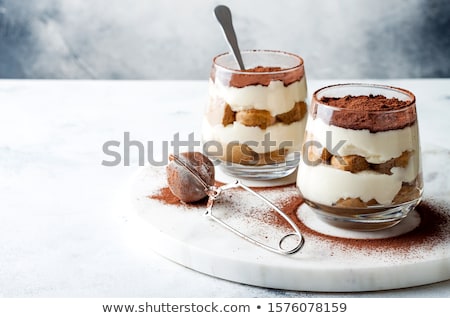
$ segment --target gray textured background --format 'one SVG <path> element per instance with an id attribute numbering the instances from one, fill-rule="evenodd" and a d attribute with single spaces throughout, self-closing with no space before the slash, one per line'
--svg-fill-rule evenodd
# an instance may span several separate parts
<path id="1" fill-rule="evenodd" d="M 32 1 L 0 0 L 0 78 L 82 78 L 105 79 L 207 79 L 212 56 L 228 50 L 220 29 L 211 12 L 216 4 L 227 4 L 232 10 L 241 49 L 279 49 L 297 53 L 304 56 L 308 78 L 395 78 L 418 77 L 450 77 L 450 0 L 289 0 L 265 1 L 149 0 L 89 0 L 38 0 Z"/>

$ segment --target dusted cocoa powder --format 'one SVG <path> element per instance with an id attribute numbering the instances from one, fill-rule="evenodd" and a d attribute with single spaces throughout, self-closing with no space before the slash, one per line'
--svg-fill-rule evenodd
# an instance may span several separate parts
<path id="1" fill-rule="evenodd" d="M 148 196 L 149 199 L 153 199 L 169 205 L 184 205 L 188 207 L 190 206 L 194 207 L 198 207 L 204 205 L 206 208 L 206 203 L 209 198 L 206 198 L 197 202 L 193 202 L 187 203 L 181 201 L 177 196 L 173 194 L 169 187 L 161 187 L 157 192 L 153 194 Z M 258 191 L 271 190 L 281 188 L 284 186 L 279 186 L 277 187 L 252 187 L 253 191 Z M 214 185 L 217 187 L 220 187 L 226 184 L 216 181 Z M 236 190 L 242 191 L 242 189 L 236 188 Z"/>
<path id="2" fill-rule="evenodd" d="M 320 103 L 313 103 L 312 108 L 312 113 L 314 118 L 319 117 L 331 125 L 356 130 L 367 129 L 373 133 L 397 129 L 401 129 L 414 124 L 417 117 L 414 105 L 414 101 L 403 101 L 396 98 L 388 98 L 382 95 L 354 96 L 348 95 L 343 97 L 321 97 Z M 333 110 L 321 105 L 334 106 L 340 110 Z"/>
<path id="3" fill-rule="evenodd" d="M 171 205 L 179 205 L 183 204 L 181 200 L 173 194 L 169 187 L 166 187 L 159 189 L 159 191 L 154 194 L 148 196 L 148 198 L 160 201 L 166 204 Z"/>
<path id="4" fill-rule="evenodd" d="M 213 82 L 217 79 L 225 86 L 230 86 L 238 88 L 253 85 L 259 85 L 268 86 L 271 81 L 283 81 L 284 86 L 287 86 L 297 81 L 300 81 L 304 76 L 304 68 L 302 64 L 296 68 L 288 69 L 283 69 L 279 67 L 267 66 L 258 66 L 244 71 L 230 70 L 222 68 L 213 67 L 210 76 Z"/>
<path id="5" fill-rule="evenodd" d="M 437 202 L 430 201 L 423 201 L 416 209 L 420 216 L 421 221 L 418 227 L 411 231 L 396 237 L 377 239 L 359 239 L 341 238 L 332 236 L 318 232 L 308 227 L 299 220 L 297 216 L 297 211 L 300 206 L 304 202 L 302 197 L 298 194 L 285 199 L 272 202 L 276 205 L 289 216 L 298 227 L 305 237 L 306 242 L 312 238 L 327 241 L 335 246 L 344 250 L 351 249 L 365 250 L 368 254 L 371 251 L 381 252 L 388 251 L 404 254 L 406 256 L 419 249 L 428 249 L 444 241 L 450 241 L 450 207 L 441 205 Z M 172 194 L 169 188 L 163 187 L 155 194 L 148 197 L 169 205 L 183 205 L 187 208 L 191 208 L 206 207 L 207 200 L 203 200 L 199 202 L 186 204 L 181 202 L 177 197 Z M 267 210 L 257 208 L 251 212 L 251 217 L 270 225 L 289 230 L 291 228 L 287 221 L 279 215 L 275 213 L 267 213 Z M 264 195 L 264 191 L 270 191 L 283 188 L 283 186 L 278 187 L 260 188 L 252 188 Z M 228 200 L 233 200 L 230 192 Z M 286 187 L 295 187 L 295 185 L 290 185 Z M 236 189 L 236 191 L 244 191 L 241 189 Z"/>
<path id="6" fill-rule="evenodd" d="M 423 201 L 416 209 L 421 219 L 419 226 L 407 233 L 394 237 L 378 239 L 355 239 L 335 237 L 318 232 L 309 228 L 300 221 L 297 216 L 297 210 L 299 205 L 303 203 L 303 199 L 299 196 L 296 198 L 292 198 L 292 202 L 298 202 L 297 208 L 293 209 L 286 209 L 285 211 L 296 224 L 303 234 L 317 237 L 344 248 L 351 248 L 364 249 L 368 251 L 373 250 L 380 252 L 388 250 L 401 252 L 407 254 L 419 248 L 429 248 L 443 241 L 450 240 L 450 208 L 446 208 L 430 201 Z M 275 225 L 279 225 L 289 227 L 281 217 Z M 291 207 L 296 205 L 291 203 Z"/>
<path id="7" fill-rule="evenodd" d="M 152 199 L 157 200 L 166 204 L 171 205 L 181 206 L 183 205 L 187 207 L 195 207 L 204 206 L 206 207 L 207 198 L 205 198 L 199 201 L 194 202 L 186 203 L 182 201 L 176 196 L 173 194 L 169 187 L 164 187 L 160 189 L 159 190 L 159 191 L 154 194 L 148 196 L 148 198 Z"/>
<path id="8" fill-rule="evenodd" d="M 332 97 L 322 97 L 320 101 L 325 104 L 331 106 L 337 107 L 343 109 L 353 110 L 360 111 L 385 111 L 398 110 L 407 107 L 411 103 L 408 101 L 403 101 L 396 98 L 387 98 L 381 95 L 372 95 L 364 96 L 366 95 L 354 96 L 349 95 L 342 97 L 338 98 Z"/>
<path id="9" fill-rule="evenodd" d="M 282 68 L 280 67 L 272 67 L 256 66 L 256 67 L 249 69 L 244 70 L 247 72 L 261 73 L 274 72 L 278 72 L 282 70 Z"/>

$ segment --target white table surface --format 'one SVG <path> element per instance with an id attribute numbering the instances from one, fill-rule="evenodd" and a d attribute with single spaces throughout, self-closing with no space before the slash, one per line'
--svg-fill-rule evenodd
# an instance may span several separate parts
<path id="1" fill-rule="evenodd" d="M 176 264 L 154 253 L 130 234 L 128 210 L 121 204 L 126 183 L 139 168 L 136 155 L 129 166 L 106 167 L 101 165 L 102 160 L 111 160 L 102 152 L 102 145 L 109 140 L 123 141 L 124 132 L 130 132 L 131 139 L 154 142 L 156 151 L 160 153 L 162 140 L 172 141 L 175 133 L 186 139 L 189 133 L 194 132 L 196 139 L 200 138 L 201 113 L 207 100 L 207 81 L 54 81 L 32 80 L 0 80 L 0 297 L 450 297 L 450 281 L 406 289 L 363 293 L 317 293 L 274 290 L 238 284 L 202 274 Z M 450 160 L 450 79 L 400 80 L 365 80 L 364 82 L 388 84 L 409 89 L 416 95 L 423 152 L 437 153 L 432 162 L 424 163 L 442 166 L 442 173 L 430 176 L 424 168 L 425 191 L 450 201 L 450 170 L 447 166 Z M 327 84 L 351 82 L 347 80 L 309 80 L 309 93 Z"/>

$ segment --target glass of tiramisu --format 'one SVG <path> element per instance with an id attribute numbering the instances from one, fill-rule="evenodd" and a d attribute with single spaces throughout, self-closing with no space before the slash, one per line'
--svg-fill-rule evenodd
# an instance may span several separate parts
<path id="1" fill-rule="evenodd" d="M 415 96 L 407 90 L 388 86 L 365 84 L 339 84 L 318 89 L 313 95 L 305 135 L 297 179 L 297 185 L 307 203 L 321 219 L 338 227 L 359 230 L 372 230 L 383 229 L 397 224 L 411 212 L 421 200 L 423 185 L 421 169 L 421 158 L 417 117 L 415 105 Z"/>
<path id="2" fill-rule="evenodd" d="M 307 89 L 304 66 L 302 58 L 294 54 L 278 51 L 260 50 L 242 51 L 245 70 L 239 70 L 232 54 L 226 53 L 214 57 L 209 82 L 209 102 L 204 114 L 203 125 L 203 149 L 206 154 L 220 164 L 219 168 L 229 175 L 246 179 L 265 180 L 281 178 L 291 174 L 298 166 L 301 144 L 303 140 L 307 114 L 307 107 L 306 103 Z"/>

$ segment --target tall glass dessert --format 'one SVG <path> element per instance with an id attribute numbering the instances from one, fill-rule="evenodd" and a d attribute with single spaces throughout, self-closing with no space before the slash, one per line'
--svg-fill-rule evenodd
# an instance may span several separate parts
<path id="1" fill-rule="evenodd" d="M 372 230 L 385 228 L 397 224 L 420 202 L 423 187 L 418 125 L 415 104 L 415 95 L 404 89 L 380 85 L 358 84 L 343 84 L 322 88 L 313 94 L 299 170 L 297 184 L 305 200 L 322 219 L 337 226 L 359 230 Z"/>
<path id="2" fill-rule="evenodd" d="M 237 70 L 233 56 L 228 53 L 214 57 L 209 83 L 209 102 L 204 114 L 203 127 L 204 150 L 207 155 L 220 163 L 220 167 L 225 173 L 237 177 L 251 179 L 269 179 L 280 178 L 290 174 L 296 169 L 299 161 L 299 153 L 303 139 L 303 134 L 306 123 L 307 111 L 306 99 L 307 89 L 304 67 L 302 58 L 289 52 L 256 50 L 241 52 L 246 70 Z"/>

